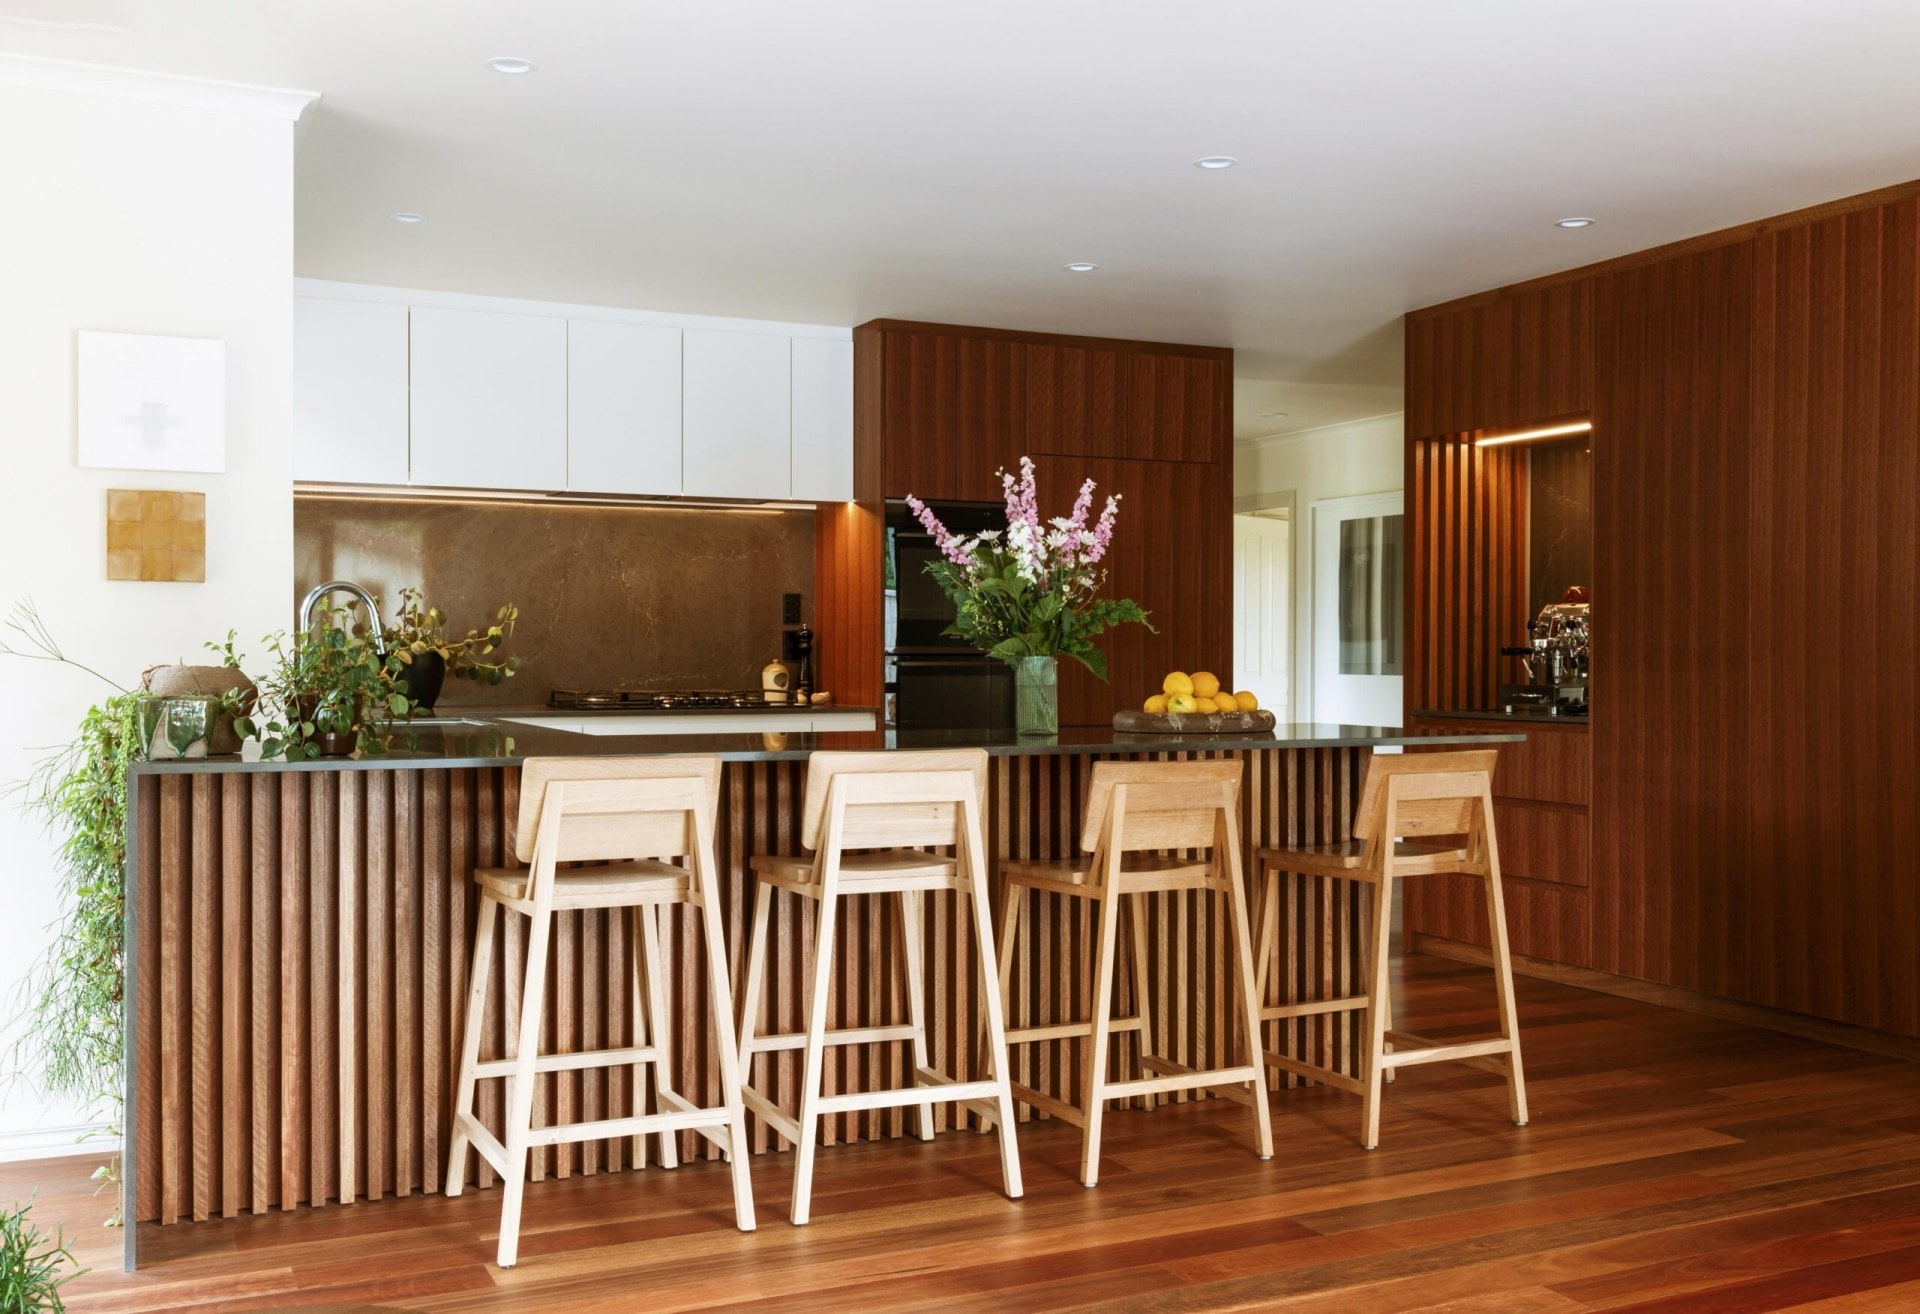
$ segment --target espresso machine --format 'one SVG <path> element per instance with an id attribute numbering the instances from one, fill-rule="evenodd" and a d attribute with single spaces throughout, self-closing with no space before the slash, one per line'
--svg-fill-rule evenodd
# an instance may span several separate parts
<path id="1" fill-rule="evenodd" d="M 1519 658 L 1525 683 L 1499 685 L 1499 702 L 1508 710 L 1539 710 L 1562 715 L 1583 715 L 1588 712 L 1590 613 L 1590 597 L 1585 586 L 1568 587 L 1560 602 L 1545 604 L 1529 627 L 1529 641 L 1526 645 L 1502 647 L 1502 655 Z"/>

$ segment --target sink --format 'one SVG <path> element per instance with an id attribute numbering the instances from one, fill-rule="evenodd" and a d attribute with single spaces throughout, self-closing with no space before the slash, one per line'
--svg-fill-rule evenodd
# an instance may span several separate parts
<path id="1" fill-rule="evenodd" d="M 417 718 L 409 722 L 403 723 L 407 729 L 416 731 L 425 729 L 462 727 L 466 728 L 491 726 L 495 724 L 492 720 L 475 718 L 434 716 Z"/>

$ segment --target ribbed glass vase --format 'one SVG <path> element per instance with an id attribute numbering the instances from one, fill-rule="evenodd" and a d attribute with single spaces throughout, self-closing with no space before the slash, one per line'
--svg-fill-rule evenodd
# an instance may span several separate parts
<path id="1" fill-rule="evenodd" d="M 1017 732 L 1022 735 L 1055 735 L 1058 731 L 1058 661 L 1052 656 L 1012 658 L 1010 664 L 1014 667 L 1015 723 Z"/>

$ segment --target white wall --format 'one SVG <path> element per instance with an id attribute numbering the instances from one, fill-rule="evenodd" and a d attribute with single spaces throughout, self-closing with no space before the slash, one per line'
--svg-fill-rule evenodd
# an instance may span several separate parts
<path id="1" fill-rule="evenodd" d="M 1311 719 L 1312 597 L 1312 503 L 1318 500 L 1402 490 L 1404 482 L 1404 416 L 1398 413 L 1241 443 L 1235 454 L 1236 510 L 1252 510 L 1282 504 L 1286 494 L 1293 493 L 1293 546 L 1294 652 L 1292 705 L 1296 719 Z"/>
<path id="2" fill-rule="evenodd" d="M 0 84 L 0 476 L 7 496 L 0 520 L 0 608 L 29 595 L 66 651 L 129 686 L 149 664 L 194 657 L 203 641 L 235 628 L 257 656 L 259 636 L 287 624 L 293 573 L 290 475 L 293 125 L 291 119 Z M 81 328 L 216 338 L 227 343 L 227 471 L 222 476 L 77 469 L 74 462 L 75 333 Z M 106 581 L 103 506 L 108 487 L 198 490 L 207 494 L 207 580 L 198 585 Z M 0 920 L 0 1015 L 10 1024 L 17 1009 L 12 987 L 43 948 L 55 913 L 53 843 L 9 801 L 0 805 L 0 872 L 7 912 Z M 106 691 L 97 681 L 63 668 L 0 656 L 0 781 L 23 778 L 47 746 L 66 742 L 84 709 Z M 0 1159 L 66 1151 L 84 1111 L 57 1106 L 19 1085 L 0 1085 Z"/>

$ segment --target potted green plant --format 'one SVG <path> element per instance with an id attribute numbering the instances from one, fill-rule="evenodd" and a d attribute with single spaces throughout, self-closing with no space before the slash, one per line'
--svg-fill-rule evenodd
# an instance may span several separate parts
<path id="1" fill-rule="evenodd" d="M 516 674 L 520 663 L 516 655 L 497 661 L 484 660 L 500 649 L 513 633 L 518 614 L 516 605 L 506 603 L 497 610 L 494 623 L 485 630 L 469 630 L 463 639 L 448 639 L 444 612 L 426 603 L 420 588 L 405 588 L 400 591 L 398 611 L 382 632 L 389 652 L 398 663 L 397 685 L 422 710 L 432 710 L 448 675 L 495 685 Z"/>
<path id="2" fill-rule="evenodd" d="M 0 1210 L 0 1311 L 44 1311 L 59 1314 L 66 1309 L 59 1289 L 86 1270 L 62 1273 L 62 1269 L 74 1266 L 74 1257 L 62 1230 L 49 1236 L 29 1216 L 33 1201 L 16 1205 L 10 1210 Z"/>
<path id="3" fill-rule="evenodd" d="M 274 667 L 261 683 L 261 701 L 270 710 L 260 721 L 244 716 L 234 723 L 243 736 L 260 738 L 263 756 L 293 759 L 348 755 L 357 749 L 368 756 L 386 751 L 393 719 L 411 716 L 415 704 L 395 682 L 401 665 L 396 656 L 383 655 L 371 637 L 335 623 L 347 617 L 350 607 L 330 608 L 309 632 L 290 637 L 282 631 L 264 639 L 273 647 Z"/>

